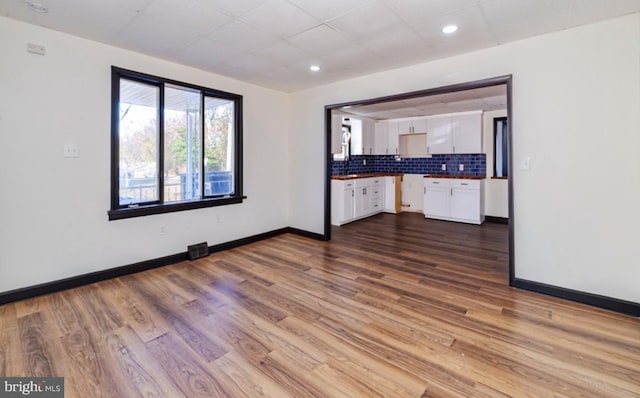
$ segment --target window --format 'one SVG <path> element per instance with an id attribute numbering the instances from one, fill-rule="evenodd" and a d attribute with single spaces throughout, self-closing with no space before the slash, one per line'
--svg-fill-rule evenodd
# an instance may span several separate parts
<path id="1" fill-rule="evenodd" d="M 494 177 L 507 178 L 509 174 L 508 165 L 508 122 L 506 117 L 494 118 Z"/>
<path id="2" fill-rule="evenodd" d="M 111 208 L 108 219 L 118 219 L 242 202 L 242 96 L 112 67 L 112 149 Z"/>

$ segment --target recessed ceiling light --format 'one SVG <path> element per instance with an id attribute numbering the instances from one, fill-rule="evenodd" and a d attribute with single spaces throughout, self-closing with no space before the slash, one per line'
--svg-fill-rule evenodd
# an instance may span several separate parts
<path id="1" fill-rule="evenodd" d="M 30 10 L 39 13 L 47 13 L 48 11 L 48 7 L 41 3 L 35 2 L 26 2 L 26 3 Z"/>
<path id="2" fill-rule="evenodd" d="M 450 34 L 455 32 L 458 30 L 458 26 L 453 24 L 452 25 L 448 25 L 444 27 L 443 26 L 442 32 L 446 34 Z"/>
<path id="3" fill-rule="evenodd" d="M 320 67 L 317 65 L 311 65 L 309 69 L 314 72 L 316 72 L 320 71 Z"/>

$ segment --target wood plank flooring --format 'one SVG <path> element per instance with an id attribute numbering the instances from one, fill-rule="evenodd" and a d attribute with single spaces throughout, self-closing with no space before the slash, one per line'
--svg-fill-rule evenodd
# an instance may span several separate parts
<path id="1" fill-rule="evenodd" d="M 640 397 L 640 320 L 594 308 L 507 287 L 507 226 L 488 223 L 478 226 L 427 220 L 416 214 L 382 215 L 334 229 L 332 242 L 319 242 L 288 234 L 203 258 L 0 307 L 0 376 L 65 376 L 66 397 L 381 397 Z"/>

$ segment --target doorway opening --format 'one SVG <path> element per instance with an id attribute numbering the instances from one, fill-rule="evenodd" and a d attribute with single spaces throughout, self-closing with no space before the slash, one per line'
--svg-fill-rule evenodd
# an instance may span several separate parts
<path id="1" fill-rule="evenodd" d="M 333 173 L 334 157 L 332 149 L 332 124 L 336 125 L 336 115 L 351 115 L 351 117 L 363 117 L 371 120 L 399 117 L 425 116 L 453 112 L 450 107 L 442 109 L 442 105 L 452 105 L 443 102 L 443 98 L 462 98 L 455 106 L 464 106 L 466 100 L 468 106 L 473 107 L 473 100 L 479 98 L 479 92 L 497 87 L 503 87 L 506 93 L 505 115 L 497 115 L 496 118 L 505 117 L 509 122 L 502 125 L 505 135 L 500 137 L 501 152 L 500 159 L 506 166 L 507 170 L 513 170 L 512 141 L 512 75 L 491 78 L 422 90 L 388 96 L 335 104 L 325 106 L 325 133 L 326 141 L 325 159 L 326 163 L 325 176 L 325 202 L 324 239 L 331 240 L 331 178 Z M 513 287 L 515 276 L 514 236 L 515 224 L 513 201 L 513 172 L 507 176 L 507 207 L 509 230 L 508 237 L 509 263 L 508 271 L 509 279 L 509 285 Z M 491 170 L 495 161 L 495 154 L 492 155 L 491 166 L 486 169 Z M 492 130 L 489 134 L 493 141 L 495 134 Z M 489 147 L 496 145 L 490 142 L 483 145 Z M 487 178 L 494 177 L 487 174 Z M 342 140 L 340 144 L 344 147 Z M 465 100 L 465 96 L 470 97 Z"/>

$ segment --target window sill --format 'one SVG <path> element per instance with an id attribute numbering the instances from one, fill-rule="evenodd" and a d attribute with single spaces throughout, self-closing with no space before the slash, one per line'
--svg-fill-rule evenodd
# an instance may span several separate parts
<path id="1" fill-rule="evenodd" d="M 143 205 L 135 207 L 116 209 L 108 211 L 108 215 L 109 221 L 160 214 L 183 211 L 218 206 L 242 203 L 246 196 L 230 196 L 232 197 L 212 198 L 202 199 L 197 201 L 179 202 L 167 204 L 163 204 Z"/>

